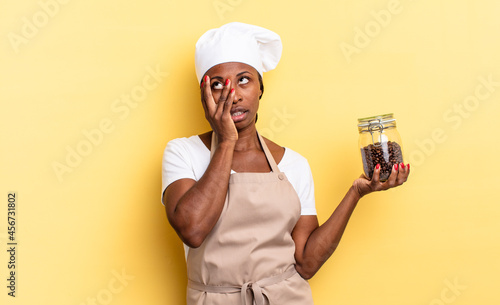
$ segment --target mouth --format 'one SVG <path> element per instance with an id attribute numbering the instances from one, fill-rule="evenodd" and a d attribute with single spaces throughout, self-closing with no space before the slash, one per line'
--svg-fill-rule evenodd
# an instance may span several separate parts
<path id="1" fill-rule="evenodd" d="M 245 119 L 248 112 L 247 110 L 239 109 L 233 109 L 235 110 L 231 110 L 231 117 L 233 121 L 234 122 L 236 123 L 241 121 Z"/>

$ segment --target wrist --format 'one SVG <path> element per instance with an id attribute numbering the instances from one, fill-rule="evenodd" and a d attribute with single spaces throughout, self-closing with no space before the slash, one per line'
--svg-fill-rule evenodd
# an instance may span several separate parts
<path id="1" fill-rule="evenodd" d="M 238 135 L 236 134 L 235 136 L 233 135 L 222 133 L 216 132 L 214 128 L 212 132 L 213 133 L 215 133 L 216 137 L 216 142 L 220 145 L 229 146 L 227 147 L 235 146 L 238 139 Z"/>
<path id="2" fill-rule="evenodd" d="M 356 201 L 358 201 L 366 194 L 362 194 L 357 186 L 353 183 L 353 184 L 349 190 L 349 191 Z"/>

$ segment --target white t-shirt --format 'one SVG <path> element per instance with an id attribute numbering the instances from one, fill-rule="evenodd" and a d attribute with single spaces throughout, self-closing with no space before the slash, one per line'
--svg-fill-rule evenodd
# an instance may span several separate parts
<path id="1" fill-rule="evenodd" d="M 165 189 L 173 182 L 180 179 L 187 178 L 197 181 L 201 178 L 208 166 L 210 161 L 210 152 L 197 134 L 188 138 L 180 138 L 172 140 L 168 143 L 164 151 L 162 165 L 162 200 Z M 285 174 L 297 193 L 301 203 L 301 215 L 316 215 L 313 179 L 309 164 L 305 158 L 291 149 L 285 148 L 285 152 L 281 161 L 279 162 L 278 167 Z"/>

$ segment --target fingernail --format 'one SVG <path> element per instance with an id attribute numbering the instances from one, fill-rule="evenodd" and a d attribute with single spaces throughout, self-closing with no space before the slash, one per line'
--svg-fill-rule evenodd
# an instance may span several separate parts
<path id="1" fill-rule="evenodd" d="M 209 75 L 205 76 L 205 82 L 208 81 L 208 76 Z"/>
<path id="2" fill-rule="evenodd" d="M 398 164 L 395 164 L 394 167 L 394 168 L 397 172 L 398 168 Z"/>
<path id="3" fill-rule="evenodd" d="M 410 164 L 407 164 L 407 170 L 411 169 L 410 168 Z"/>
<path id="4" fill-rule="evenodd" d="M 233 87 L 230 92 L 231 93 L 233 93 L 235 89 Z"/>
<path id="5" fill-rule="evenodd" d="M 200 87 L 203 87 L 204 83 L 204 82 L 203 80 Z"/>
<path id="6" fill-rule="evenodd" d="M 227 86 L 229 83 L 229 79 L 226 79 L 225 85 Z"/>
<path id="7" fill-rule="evenodd" d="M 404 165 L 405 167 L 404 163 L 401 163 L 401 168 L 404 169 Z"/>
<path id="8" fill-rule="evenodd" d="M 379 169 L 380 168 L 380 164 L 377 164 L 376 167 L 376 169 Z"/>

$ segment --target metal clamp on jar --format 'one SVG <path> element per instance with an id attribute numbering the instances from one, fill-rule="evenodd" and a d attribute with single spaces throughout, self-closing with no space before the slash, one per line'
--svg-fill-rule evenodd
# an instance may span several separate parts
<path id="1" fill-rule="evenodd" d="M 380 181 L 386 181 L 390 175 L 394 164 L 398 164 L 403 162 L 402 148 L 402 144 L 400 136 L 396 128 L 396 121 L 392 113 L 382 115 L 358 119 L 359 143 L 365 175 L 371 179 L 376 165 L 380 164 L 381 168 L 380 175 Z"/>

